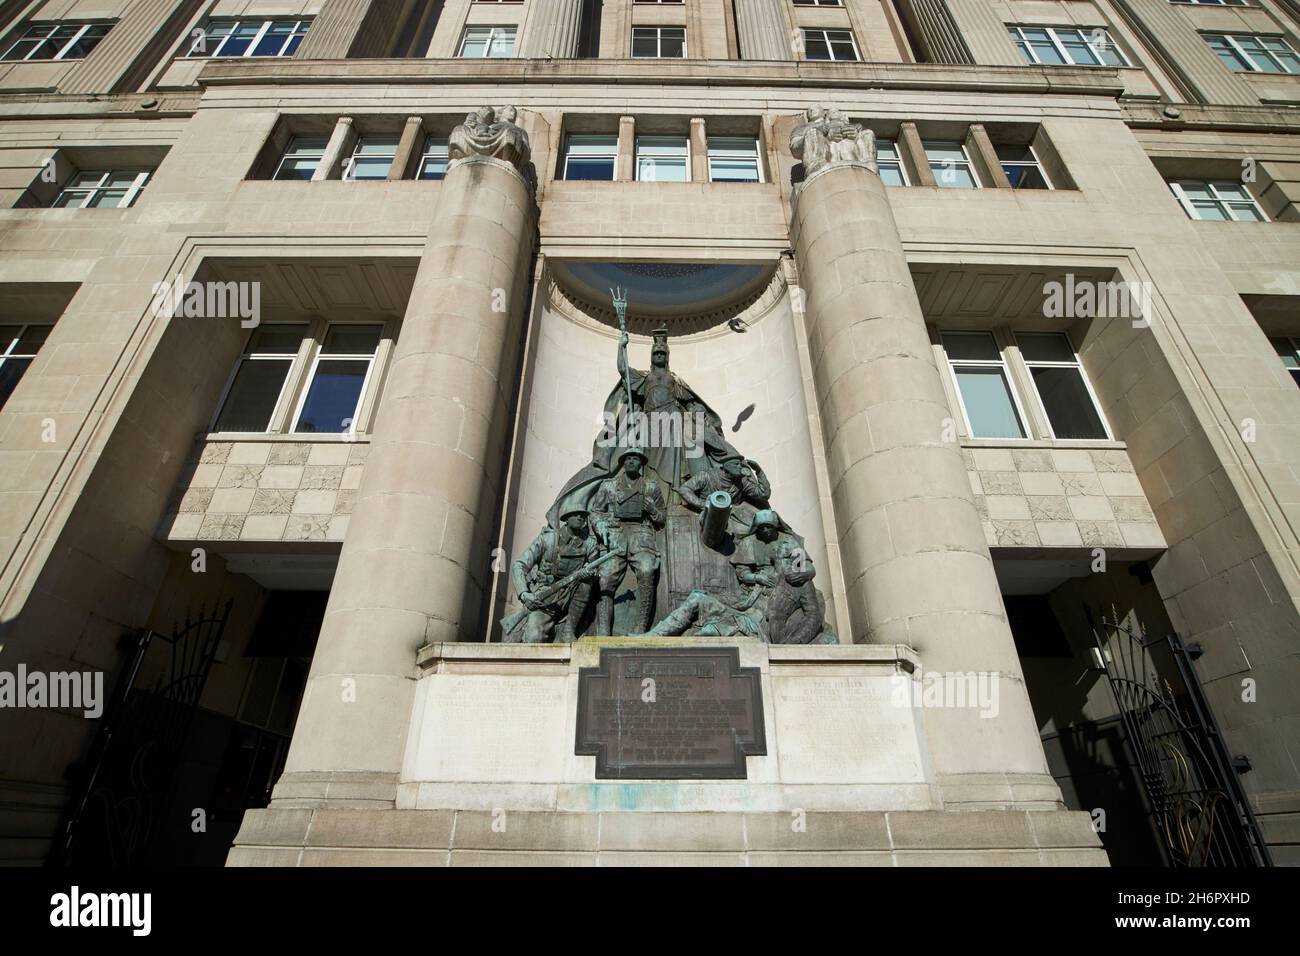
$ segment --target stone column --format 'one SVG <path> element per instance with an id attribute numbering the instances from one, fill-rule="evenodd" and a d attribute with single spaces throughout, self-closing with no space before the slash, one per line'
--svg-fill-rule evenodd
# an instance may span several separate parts
<path id="1" fill-rule="evenodd" d="M 535 232 L 533 196 L 520 169 L 528 163 L 528 141 L 507 110 L 483 109 L 450 135 L 450 162 L 389 368 L 363 477 L 340 558 L 283 778 L 274 793 L 280 807 L 348 799 L 358 805 L 393 804 L 415 685 L 417 651 L 424 643 L 481 639 L 480 622 L 508 445 L 509 419 L 520 355 L 529 263 Z"/>
<path id="2" fill-rule="evenodd" d="M 789 26 L 785 16 L 781 0 L 736 0 L 734 4 L 737 34 L 741 60 L 795 60 Z"/>
<path id="3" fill-rule="evenodd" d="M 798 129 L 791 148 L 809 172 L 794 196 L 792 237 L 804 292 L 809 353 L 826 442 L 828 469 L 854 642 L 909 644 L 918 650 L 925 673 L 996 673 L 996 712 L 985 717 L 973 706 L 924 708 L 927 734 L 946 804 L 961 806 L 1056 805 L 1060 793 L 1049 775 L 959 444 L 944 440 L 945 422 L 951 418 L 918 299 L 884 187 L 875 169 L 871 135 L 832 111 Z M 845 128 L 858 130 L 851 158 L 846 157 Z"/>
<path id="4" fill-rule="evenodd" d="M 519 56 L 526 58 L 538 58 L 569 59 L 578 57 L 578 47 L 582 22 L 582 0 L 534 0 L 524 27 Z"/>

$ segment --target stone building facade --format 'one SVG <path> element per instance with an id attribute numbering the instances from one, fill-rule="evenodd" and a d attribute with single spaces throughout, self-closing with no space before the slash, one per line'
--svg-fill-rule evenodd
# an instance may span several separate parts
<path id="1" fill-rule="evenodd" d="M 0 4 L 0 345 L 0 670 L 123 672 L 122 634 L 169 633 L 188 610 L 232 604 L 156 822 L 152 858 L 240 863 L 503 862 L 534 852 L 558 861 L 1098 863 L 1096 809 L 1112 810 L 1101 840 L 1112 862 L 1148 861 L 1150 826 L 1093 641 L 1108 620 L 1201 645 L 1197 669 L 1275 862 L 1300 863 L 1300 5 L 1293 0 L 447 0 L 3 0 Z M 429 674 L 569 676 L 585 650 L 497 646 L 499 618 L 517 608 L 503 572 L 537 532 L 559 487 L 583 462 L 616 371 L 607 279 L 631 286 L 632 365 L 647 367 L 651 328 L 668 325 L 676 369 L 719 411 L 733 441 L 768 467 L 774 506 L 804 534 L 841 645 L 817 660 L 838 674 L 995 672 L 1002 686 L 999 714 L 923 709 L 916 786 L 845 803 L 822 782 L 800 792 L 777 764 L 751 764 L 772 794 L 697 792 L 677 811 L 653 802 L 613 813 L 570 753 L 551 790 L 483 789 L 434 752 L 442 778 L 416 777 Z M 76 813 L 99 726 L 66 707 L 0 710 L 0 859 L 37 863 L 58 847 Z M 809 108 L 835 109 L 873 135 L 877 160 L 808 172 L 789 147 Z M 515 106 L 532 161 L 457 163 L 447 150 L 451 131 L 482 106 Z M 792 843 L 781 820 L 804 806 L 826 822 L 818 840 Z M 221 295 L 178 315 L 158 299 L 192 281 Z M 132 686 L 157 695 L 169 679 L 155 647 Z M 757 663 L 774 682 L 805 658 L 776 646 Z M 502 843 L 490 823 L 501 805 L 532 821 Z M 192 834 L 193 808 L 211 812 L 206 837 Z"/>

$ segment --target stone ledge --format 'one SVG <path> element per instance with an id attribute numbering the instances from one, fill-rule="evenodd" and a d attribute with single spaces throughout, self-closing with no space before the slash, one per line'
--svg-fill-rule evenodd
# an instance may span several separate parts
<path id="1" fill-rule="evenodd" d="M 382 810 L 270 810 L 249 810 L 228 858 L 228 866 L 397 865 L 896 865 L 1108 865 L 1088 814 L 1077 811 L 943 811 L 779 813 L 565 812 L 522 812 Z"/>

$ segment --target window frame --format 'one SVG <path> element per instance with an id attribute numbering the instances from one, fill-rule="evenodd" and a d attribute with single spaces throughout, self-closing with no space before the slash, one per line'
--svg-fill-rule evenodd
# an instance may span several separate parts
<path id="1" fill-rule="evenodd" d="M 631 29 L 629 53 L 631 58 L 646 59 L 684 59 L 688 58 L 687 32 L 684 26 L 646 24 L 642 25 L 633 25 Z M 671 56 L 667 57 L 662 55 L 662 46 L 663 34 L 664 30 L 672 30 L 681 32 L 681 57 Z M 652 57 L 650 56 L 638 55 L 634 52 L 638 31 L 654 31 L 655 35 L 656 54 Z"/>
<path id="2" fill-rule="evenodd" d="M 1088 27 L 1062 26 L 1031 24 L 1006 24 L 1013 41 L 1022 54 L 1029 54 L 1028 65 L 1055 66 L 1070 66 L 1117 69 L 1132 68 L 1133 64 L 1107 27 L 1102 26 Z M 1024 36 L 1023 30 L 1041 30 L 1046 32 L 1051 43 L 1063 60 L 1062 64 L 1043 63 L 1027 37 Z M 1066 31 L 1077 33 L 1080 39 L 1093 53 L 1099 63 L 1076 63 L 1058 33 Z M 1120 64 L 1106 64 L 1092 45 L 1089 36 L 1098 30 L 1105 34 L 1109 49 L 1113 51 Z"/>
<path id="3" fill-rule="evenodd" d="M 957 401 L 964 425 L 967 438 L 978 441 L 1005 442 L 1031 442 L 1035 440 L 1030 420 L 1022 403 L 1008 357 L 1008 352 L 996 330 L 992 328 L 978 329 L 950 328 L 938 327 L 938 342 L 949 371 L 949 379 Z M 1004 383 L 1009 392 L 1022 434 L 1019 438 L 996 436 L 975 436 L 957 373 L 957 366 L 999 369 Z M 992 341 L 998 353 L 998 359 L 955 359 L 951 356 L 943 339 L 943 335 L 983 335 Z"/>
<path id="4" fill-rule="evenodd" d="M 1113 431 L 1071 338 L 1066 331 L 1031 329 L 1011 329 L 1011 343 L 1015 346 L 1016 355 L 1026 371 L 1026 378 L 1036 400 L 1049 439 L 1054 442 L 1071 443 L 1113 443 L 1115 439 Z M 1093 408 L 1105 434 L 1100 438 L 1062 438 L 1058 437 L 1032 370 L 1039 367 L 1050 368 L 1073 368 L 1077 370 Z M 1026 335 L 1054 335 L 1064 339 L 1073 357 L 1073 362 L 1027 359 L 1021 346 L 1021 337 Z"/>
<path id="5" fill-rule="evenodd" d="M 291 136 L 270 178 L 274 181 L 291 182 L 303 182 L 310 181 L 319 170 L 329 143 L 329 136 L 322 134 L 303 134 Z M 307 140 L 320 141 L 320 155 L 313 170 L 312 176 L 304 178 L 291 177 L 281 178 L 280 174 L 285 164 L 292 158 L 296 158 L 299 143 Z"/>
<path id="6" fill-rule="evenodd" d="M 741 135 L 736 136 L 722 135 L 706 136 L 705 148 L 709 182 L 717 182 L 739 184 L 763 183 L 765 181 L 758 137 Z M 713 171 L 714 150 L 712 145 L 716 141 L 744 142 L 753 146 L 752 156 L 755 178 L 742 180 L 715 179 Z M 689 136 L 688 138 L 688 163 L 689 161 Z M 720 160 L 726 158 L 719 156 Z"/>
<path id="7" fill-rule="evenodd" d="M 20 321 L 6 324 L 12 324 L 18 328 L 18 333 L 5 344 L 0 354 L 0 373 L 11 360 L 27 360 L 27 365 L 19 375 L 14 384 L 15 389 L 34 361 L 47 340 L 50 333 L 53 329 L 54 323 L 46 322 L 25 322 Z M 40 343 L 30 353 L 14 351 L 30 328 L 43 328 L 47 330 Z M 0 396 L 0 409 L 4 408 L 9 396 Z"/>
<path id="8" fill-rule="evenodd" d="M 376 182 L 388 180 L 393 169 L 400 146 L 400 133 L 363 133 L 356 136 L 352 152 L 344 162 L 344 166 L 340 176 L 341 180 L 351 182 Z M 359 178 L 355 175 L 358 158 L 363 154 L 359 153 L 369 140 L 373 146 L 376 140 L 392 139 L 391 153 L 373 153 L 366 156 L 367 160 L 388 157 L 388 171 L 381 177 L 365 177 Z"/>
<path id="9" fill-rule="evenodd" d="M 449 137 L 436 134 L 427 134 L 423 141 L 418 164 L 415 171 L 415 179 L 423 181 L 442 181 L 446 176 L 450 160 L 449 153 Z M 441 173 L 436 176 L 425 176 L 424 173 L 427 163 L 440 159 L 443 165 Z M 440 155 L 433 150 L 435 146 L 440 147 Z M 507 0 L 493 0 L 493 2 L 507 2 Z M 516 0 L 508 0 L 509 3 Z"/>
<path id="10" fill-rule="evenodd" d="M 1196 180 L 1183 178 L 1167 180 L 1167 184 L 1191 220 L 1206 222 L 1224 221 L 1229 222 L 1267 222 L 1271 221 L 1252 192 L 1245 185 L 1229 180 Z M 1205 186 L 1211 194 L 1211 199 L 1226 215 L 1223 220 L 1206 219 L 1197 214 L 1198 208 L 1187 194 L 1184 188 L 1183 183 L 1193 183 Z M 1229 183 L 1242 189 L 1249 196 L 1248 200 L 1237 198 L 1225 199 L 1219 193 L 1215 183 Z M 1247 218 L 1241 219 L 1232 214 L 1232 203 L 1243 203 L 1249 202 L 1258 215 L 1258 219 Z"/>
<path id="11" fill-rule="evenodd" d="M 692 154 L 690 136 L 685 134 L 678 135 L 672 134 L 642 134 L 635 137 L 633 145 L 633 166 L 634 180 L 638 182 L 677 183 L 688 183 L 692 181 Z M 641 174 L 642 142 L 646 140 L 680 140 L 684 145 L 684 178 L 680 180 L 642 179 Z M 676 155 L 671 158 L 676 159 Z"/>
<path id="12" fill-rule="evenodd" d="M 518 24 L 466 24 L 463 29 L 460 42 L 457 49 L 456 58 L 479 59 L 511 58 L 515 56 L 518 39 Z M 488 32 L 485 42 L 485 52 L 483 56 L 466 56 L 464 50 L 472 32 L 487 30 Z M 510 48 L 507 53 L 497 56 L 492 55 L 491 51 L 498 38 L 498 31 L 510 31 Z"/>
<path id="13" fill-rule="evenodd" d="M 1038 190 L 1028 186 L 1031 191 L 1054 191 L 1056 187 L 1032 144 L 1024 144 L 1024 147 L 1032 158 L 1032 162 L 1021 160 L 1005 160 L 998 156 L 997 160 L 1005 175 L 1007 166 L 1024 167 L 1035 167 L 1046 186 L 1046 190 Z M 996 155 L 998 145 L 1016 146 L 1018 148 L 1021 144 L 995 144 L 993 149 Z M 1011 188 L 1018 191 L 1027 188 L 1012 184 Z M 1007 176 L 1009 183 L 1011 178 Z"/>
<path id="14" fill-rule="evenodd" d="M 852 28 L 830 27 L 804 27 L 800 27 L 801 52 L 805 61 L 814 62 L 862 62 L 861 51 L 856 42 L 856 37 Z M 854 53 L 854 58 L 850 60 L 837 58 L 829 34 L 833 32 L 847 34 Z M 807 54 L 807 41 L 809 33 L 820 33 L 830 55 L 828 59 L 812 59 Z"/>
<path id="15" fill-rule="evenodd" d="M 1295 384 L 1300 388 L 1300 335 L 1272 335 L 1267 337 L 1276 350 L 1279 343 L 1285 344 L 1290 350 L 1291 355 L 1298 365 L 1294 368 L 1286 365 L 1282 357 L 1282 353 L 1278 350 L 1277 355 L 1284 369 L 1290 376 Z"/>
<path id="16" fill-rule="evenodd" d="M 922 151 L 925 157 L 925 162 L 935 179 L 936 188 L 957 189 L 981 189 L 986 188 L 982 182 L 977 169 L 971 158 L 970 152 L 965 142 L 960 140 L 936 140 L 922 139 Z M 941 185 L 939 178 L 939 173 L 935 169 L 935 163 L 930 159 L 930 145 L 939 145 L 955 144 L 960 150 L 964 159 L 958 165 L 965 167 L 969 174 L 973 183 L 971 187 L 960 185 Z M 940 166 L 951 160 L 939 160 Z"/>
<path id="17" fill-rule="evenodd" d="M 1246 7 L 1253 5 L 1247 0 L 1169 0 L 1169 3 L 1185 5 L 1229 6 Z"/>
<path id="18" fill-rule="evenodd" d="M 253 437 L 282 438 L 289 440 L 344 441 L 371 434 L 385 373 L 399 329 L 399 320 L 379 317 L 333 319 L 310 317 L 306 318 L 287 318 L 261 322 L 257 328 L 251 329 L 240 353 L 233 365 L 208 423 L 208 438 Z M 293 431 L 314 378 L 320 352 L 330 328 L 339 325 L 380 325 L 380 336 L 360 392 L 352 426 L 348 432 L 299 432 Z M 255 359 L 288 361 L 290 365 L 264 432 L 217 431 L 216 427 L 243 361 L 257 354 L 248 352 L 248 347 L 259 329 L 269 325 L 302 325 L 305 329 L 297 351 L 292 353 L 271 353 Z M 354 361 L 348 354 L 329 357 Z"/>
<path id="19" fill-rule="evenodd" d="M 254 17 L 210 17 L 203 25 L 203 36 L 193 37 L 189 47 L 183 56 L 187 59 L 239 59 L 244 58 L 279 59 L 292 57 L 308 34 L 314 17 L 301 18 L 279 17 L 261 18 Z M 234 35 L 239 23 L 260 23 L 260 27 L 242 53 L 222 57 L 219 51 Z M 274 54 L 255 55 L 255 51 L 275 23 L 294 23 L 279 51 Z M 208 33 L 209 27 L 226 23 L 234 25 L 229 33 L 222 35 L 215 49 L 209 52 L 195 52 L 197 45 L 206 44 L 211 38 Z M 288 53 L 284 52 L 296 37 L 298 41 Z"/>
<path id="20" fill-rule="evenodd" d="M 340 435 L 352 437 L 358 433 L 357 424 L 366 408 L 370 385 L 375 375 L 375 370 L 388 328 L 385 320 L 366 320 L 345 321 L 331 320 L 324 323 L 313 343 L 311 360 L 297 390 L 297 397 L 292 413 L 285 422 L 285 433 L 293 436 L 310 435 Z M 342 432 L 300 432 L 297 427 L 323 356 L 323 347 L 331 328 L 342 325 L 379 326 L 379 335 L 374 351 L 368 356 L 350 353 L 341 353 L 324 356 L 326 361 L 367 361 L 368 365 L 357 399 L 350 428 Z"/>
<path id="21" fill-rule="evenodd" d="M 70 62 L 87 58 L 109 33 L 116 24 L 117 20 L 32 21 L 0 56 L 0 62 L 52 62 L 61 61 Z M 65 41 L 54 56 L 33 59 L 32 55 L 50 42 L 52 35 L 59 29 L 71 26 L 79 27 L 76 33 Z M 103 32 L 83 55 L 72 57 L 64 56 L 67 52 L 81 42 L 90 29 L 104 27 Z M 22 43 L 31 39 L 40 40 L 25 56 L 10 58 L 10 54 Z M 50 33 L 43 37 L 29 37 L 31 31 L 48 26 Z"/>
<path id="22" fill-rule="evenodd" d="M 593 182 L 614 181 L 617 175 L 617 167 L 619 146 L 617 133 L 587 133 L 566 133 L 564 137 L 562 160 L 560 175 L 561 181 L 586 182 Z M 612 144 L 608 156 L 611 166 L 611 174 L 609 180 L 593 179 L 570 179 L 569 174 L 569 163 L 572 156 L 571 148 L 574 138 L 595 137 L 612 140 Z M 606 159 L 604 152 L 597 154 L 590 154 L 587 158 Z"/>
<path id="23" fill-rule="evenodd" d="M 123 209 L 132 207 L 156 170 L 132 167 L 119 167 L 115 168 L 76 170 L 60 188 L 49 208 L 74 209 L 82 210 L 93 208 Z M 90 200 L 99 194 L 113 188 L 105 184 L 115 173 L 122 174 L 134 173 L 135 177 L 131 185 L 125 188 L 124 202 L 112 207 L 96 207 L 90 205 Z M 86 196 L 79 205 L 59 205 L 59 200 L 70 190 L 80 191 L 85 190 Z M 74 186 L 70 185 L 78 177 L 100 173 L 98 182 L 94 187 Z"/>
<path id="24" fill-rule="evenodd" d="M 1202 37 L 1224 66 L 1233 72 L 1267 75 L 1300 75 L 1300 56 L 1284 34 L 1244 33 L 1223 33 L 1212 31 L 1201 32 Z M 1273 40 L 1285 47 L 1297 64 L 1295 69 L 1288 68 L 1273 52 L 1267 49 L 1264 40 Z M 1212 41 L 1217 39 L 1226 42 L 1231 49 L 1232 55 L 1240 62 L 1246 65 L 1246 69 L 1238 69 L 1229 65 Z M 1253 56 L 1257 55 L 1269 57 L 1280 69 L 1274 70 L 1261 69 Z M 1261 51 L 1249 51 L 1238 42 L 1242 37 L 1256 41 L 1261 46 Z"/>
<path id="25" fill-rule="evenodd" d="M 901 182 L 897 186 L 902 187 L 908 187 L 912 185 L 908 176 L 906 165 L 903 161 L 900 146 L 897 138 L 881 137 L 876 137 L 875 142 L 876 153 L 875 157 L 878 173 L 882 165 L 897 168 Z M 880 154 L 880 143 L 890 143 L 894 153 L 894 158 L 882 161 Z M 884 181 L 882 176 L 882 183 L 888 187 L 895 185 Z"/>
<path id="26" fill-rule="evenodd" d="M 831 7 L 843 7 L 842 0 L 792 0 L 793 5 L 798 6 L 813 6 L 818 7 L 822 6 Z"/>

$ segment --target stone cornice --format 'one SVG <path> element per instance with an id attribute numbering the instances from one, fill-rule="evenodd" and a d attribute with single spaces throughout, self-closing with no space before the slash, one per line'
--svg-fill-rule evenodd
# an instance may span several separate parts
<path id="1" fill-rule="evenodd" d="M 1114 69 L 1025 66 L 971 66 L 895 63 L 830 63 L 803 61 L 629 60 L 429 59 L 272 60 L 268 59 L 214 60 L 205 65 L 198 79 L 203 86 L 397 83 L 496 84 L 539 82 L 550 84 L 605 84 L 613 86 L 689 86 L 792 87 L 850 89 L 861 88 L 970 91 L 988 93 L 1066 94 L 1117 97 L 1124 91 L 1118 72 Z"/>
<path id="2" fill-rule="evenodd" d="M 1300 109 L 1281 106 L 1222 106 L 1191 104 L 1165 104 L 1145 102 L 1121 102 L 1123 119 L 1131 127 L 1144 129 L 1185 130 L 1219 130 L 1264 131 L 1291 133 L 1300 132 Z"/>

